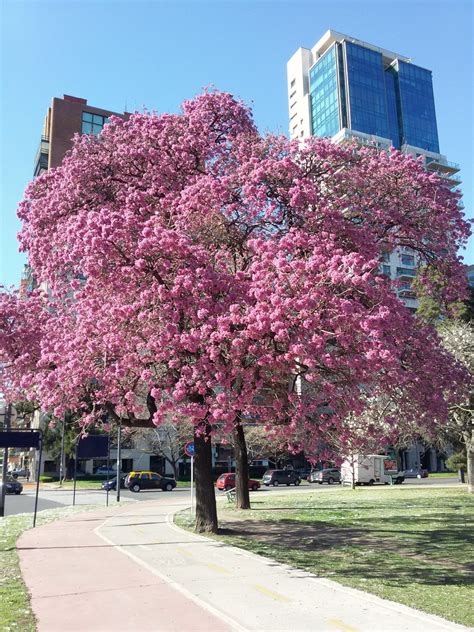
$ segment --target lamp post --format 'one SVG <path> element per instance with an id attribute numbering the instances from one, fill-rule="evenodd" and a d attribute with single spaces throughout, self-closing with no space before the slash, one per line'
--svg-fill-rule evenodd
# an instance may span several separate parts
<path id="1" fill-rule="evenodd" d="M 8 449 L 9 448 L 5 447 L 3 452 L 2 475 L 2 481 L 0 493 L 0 517 L 4 517 L 5 513 L 5 505 L 6 483 L 6 479 L 8 471 Z M 10 429 L 10 421 L 12 408 L 11 404 L 8 404 L 5 413 L 4 429 L 8 432 Z"/>
<path id="2" fill-rule="evenodd" d="M 117 443 L 117 447 L 116 470 L 117 474 L 116 491 L 116 501 L 120 503 L 120 488 L 121 478 L 120 474 L 121 466 L 121 420 L 120 418 L 118 424 Z"/>

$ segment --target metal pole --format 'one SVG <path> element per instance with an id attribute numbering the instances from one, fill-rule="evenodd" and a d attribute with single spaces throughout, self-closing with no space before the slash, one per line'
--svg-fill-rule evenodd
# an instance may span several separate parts
<path id="1" fill-rule="evenodd" d="M 110 468 L 110 432 L 108 435 L 108 445 L 107 464 L 107 469 L 109 472 Z M 106 495 L 106 505 L 108 508 L 109 502 L 109 487 L 107 484 Z M 119 484 L 119 481 L 117 481 L 117 484 Z"/>
<path id="2" fill-rule="evenodd" d="M 117 448 L 117 454 L 116 467 L 117 475 L 116 496 L 116 501 L 120 503 L 120 477 L 121 455 L 121 420 L 120 418 L 118 425 Z"/>
<path id="3" fill-rule="evenodd" d="M 75 452 L 74 467 L 74 471 L 73 492 L 73 506 L 75 506 L 76 488 L 77 467 L 78 453 L 78 448 L 79 438 L 76 443 Z"/>
<path id="4" fill-rule="evenodd" d="M 194 456 L 191 456 L 191 516 L 194 517 Z"/>
<path id="5" fill-rule="evenodd" d="M 2 475 L 2 483 L 0 493 L 0 517 L 4 517 L 5 513 L 5 506 L 6 484 L 6 479 L 8 471 L 8 449 L 9 448 L 5 447 L 3 452 Z M 8 404 L 5 415 L 5 429 L 7 432 L 10 430 L 11 404 Z"/>
<path id="6" fill-rule="evenodd" d="M 37 509 L 38 505 L 39 485 L 40 480 L 41 464 L 42 458 L 43 440 L 43 436 L 41 433 L 40 442 L 39 461 L 38 463 L 36 479 L 36 487 L 35 504 L 34 508 L 33 529 L 36 525 Z"/>
<path id="7" fill-rule="evenodd" d="M 66 413 L 63 418 L 62 429 L 61 442 L 60 463 L 60 467 L 59 484 L 61 488 L 63 482 L 64 476 L 65 462 L 64 464 L 65 458 L 65 442 L 66 420 Z"/>

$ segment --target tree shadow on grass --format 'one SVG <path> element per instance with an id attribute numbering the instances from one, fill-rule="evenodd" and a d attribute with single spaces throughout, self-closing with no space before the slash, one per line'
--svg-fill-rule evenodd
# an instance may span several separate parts
<path id="1" fill-rule="evenodd" d="M 474 538 L 472 527 L 467 521 L 460 524 L 459 516 L 445 513 L 427 518 L 415 518 L 412 530 L 401 528 L 399 517 L 377 519 L 377 527 L 361 523 L 361 528 L 335 526 L 323 521 L 304 523 L 288 519 L 257 521 L 224 520 L 220 534 L 241 538 L 245 542 L 251 541 L 258 546 L 258 552 L 323 576 L 330 576 L 335 579 L 339 576 L 383 580 L 385 584 L 396 586 L 417 583 L 429 585 L 474 585 L 474 565 L 466 561 L 466 551 L 473 550 Z M 443 524 L 442 528 L 432 528 L 433 522 Z"/>

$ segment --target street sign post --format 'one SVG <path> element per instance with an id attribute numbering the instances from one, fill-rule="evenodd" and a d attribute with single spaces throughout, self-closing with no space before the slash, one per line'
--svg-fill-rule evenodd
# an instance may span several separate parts
<path id="1" fill-rule="evenodd" d="M 9 419 L 7 419 L 6 427 L 8 429 L 0 432 L 0 448 L 4 448 L 4 460 L 2 470 L 2 480 L 0 492 L 0 516 L 3 517 L 5 512 L 5 501 L 6 481 L 8 454 L 8 448 L 33 448 L 39 451 L 39 456 L 36 480 L 36 489 L 34 513 L 33 524 L 35 528 L 36 522 L 39 488 L 39 481 L 41 468 L 42 452 L 42 435 L 41 431 L 23 430 L 16 430 L 12 431 L 8 430 L 9 424 Z"/>
<path id="2" fill-rule="evenodd" d="M 76 495 L 77 467 L 78 459 L 103 458 L 108 458 L 109 452 L 109 434 L 105 435 L 89 435 L 86 437 L 79 437 L 75 449 L 74 470 L 73 493 L 73 506 L 75 505 Z"/>
<path id="3" fill-rule="evenodd" d="M 188 442 L 185 446 L 185 452 L 191 459 L 191 516 L 194 517 L 194 471 L 193 473 L 194 467 L 194 461 L 195 447 L 194 442 Z"/>

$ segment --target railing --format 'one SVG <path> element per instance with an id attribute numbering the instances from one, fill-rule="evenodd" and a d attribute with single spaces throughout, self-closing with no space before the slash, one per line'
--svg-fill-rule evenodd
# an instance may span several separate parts
<path id="1" fill-rule="evenodd" d="M 412 269 L 406 268 L 397 267 L 397 276 L 399 277 L 403 276 L 414 277 L 416 276 L 416 270 Z"/>
<path id="2" fill-rule="evenodd" d="M 36 172 L 36 167 L 39 161 L 42 154 L 45 155 L 49 155 L 49 138 L 45 136 L 41 136 L 41 140 L 37 150 L 34 163 L 35 165 L 35 170 Z"/>

